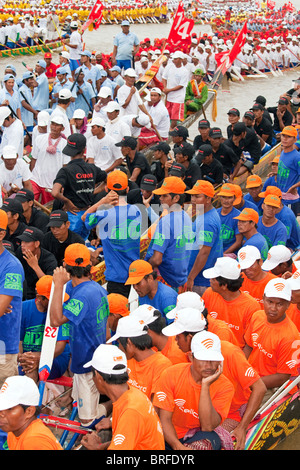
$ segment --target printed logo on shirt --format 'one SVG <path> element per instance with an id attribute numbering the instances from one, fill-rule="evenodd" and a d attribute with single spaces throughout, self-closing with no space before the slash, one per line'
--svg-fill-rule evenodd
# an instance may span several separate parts
<path id="1" fill-rule="evenodd" d="M 97 319 L 97 323 L 101 323 L 103 320 L 109 316 L 109 312 L 108 303 L 106 299 L 107 298 L 103 299 L 102 300 L 96 312 Z"/>
<path id="2" fill-rule="evenodd" d="M 198 236 L 198 241 L 202 242 L 211 243 L 212 243 L 213 239 L 213 232 L 207 231 L 199 231 Z"/>
<path id="3" fill-rule="evenodd" d="M 224 224 L 222 224 L 221 229 L 221 238 L 224 240 L 230 240 L 234 238 L 234 231 L 229 227 Z"/>
<path id="4" fill-rule="evenodd" d="M 23 350 L 24 352 L 29 351 L 40 351 L 41 345 L 42 345 L 44 329 L 44 324 L 40 324 L 42 325 L 37 325 L 28 329 L 27 330 L 24 337 L 23 344 Z"/>
<path id="5" fill-rule="evenodd" d="M 280 160 L 278 167 L 278 175 L 279 177 L 284 179 L 288 179 L 290 172 L 290 171 Z"/>
<path id="6" fill-rule="evenodd" d="M 286 363 L 289 368 L 292 369 L 295 367 L 296 367 L 297 363 L 297 361 L 295 360 L 289 360 L 291 361 L 287 361 Z"/>
<path id="7" fill-rule="evenodd" d="M 80 301 L 75 299 L 70 299 L 68 303 L 64 306 L 65 309 L 70 311 L 73 315 L 78 316 L 80 313 L 82 309 L 84 304 Z"/>
<path id="8" fill-rule="evenodd" d="M 166 393 L 162 391 L 160 391 L 156 393 L 156 395 L 159 401 L 164 401 L 167 397 Z"/>
<path id="9" fill-rule="evenodd" d="M 117 434 L 113 439 L 114 444 L 117 446 L 117 445 L 121 445 L 124 441 L 125 440 L 125 436 L 121 434 Z"/>
<path id="10" fill-rule="evenodd" d="M 245 373 L 246 378 L 247 377 L 255 377 L 255 372 L 253 368 L 252 367 L 248 367 Z"/>
<path id="11" fill-rule="evenodd" d="M 157 231 L 157 232 L 154 233 L 153 240 L 156 245 L 161 246 L 164 244 L 165 240 L 165 236 Z"/>
<path id="12" fill-rule="evenodd" d="M 21 274 L 13 273 L 7 273 L 5 277 L 4 288 L 8 289 L 17 290 L 22 290 L 22 278 Z"/>
<path id="13" fill-rule="evenodd" d="M 186 414 L 187 413 L 192 415 L 193 417 L 198 418 L 198 414 L 195 410 L 191 409 L 184 408 L 184 406 L 186 402 L 184 399 L 182 399 L 178 398 L 180 399 L 175 399 L 174 402 L 178 407 L 178 408 Z"/>

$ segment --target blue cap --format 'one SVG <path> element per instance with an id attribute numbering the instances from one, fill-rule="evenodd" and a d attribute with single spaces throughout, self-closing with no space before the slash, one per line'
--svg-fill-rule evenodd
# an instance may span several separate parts
<path id="1" fill-rule="evenodd" d="M 9 64 L 5 67 L 4 71 L 5 70 L 9 69 L 12 70 L 14 72 L 16 72 L 16 69 L 13 65 Z"/>
<path id="2" fill-rule="evenodd" d="M 58 67 L 56 70 L 56 75 L 59 74 L 67 74 L 68 72 L 67 68 L 65 67 Z"/>
<path id="3" fill-rule="evenodd" d="M 80 55 L 87 56 L 87 57 L 91 57 L 92 54 L 90 54 L 92 53 L 86 50 L 85 50 L 81 52 L 80 51 Z"/>
<path id="4" fill-rule="evenodd" d="M 14 79 L 15 81 L 15 79 L 14 75 L 10 74 L 5 74 L 4 78 L 3 79 L 4 82 L 8 81 L 10 79 Z"/>
<path id="5" fill-rule="evenodd" d="M 22 76 L 22 81 L 26 79 L 33 78 L 34 78 L 34 74 L 32 72 L 28 71 L 26 73 L 25 71 L 23 75 Z"/>
<path id="6" fill-rule="evenodd" d="M 121 68 L 118 66 L 114 66 L 109 70 L 112 71 L 118 71 L 116 72 L 121 73 Z"/>
<path id="7" fill-rule="evenodd" d="M 37 61 L 37 65 L 41 66 L 42 68 L 46 69 L 47 66 L 45 60 L 42 59 Z"/>
<path id="8" fill-rule="evenodd" d="M 129 26 L 130 24 L 128 20 L 123 20 L 121 24 L 121 26 Z"/>
<path id="9" fill-rule="evenodd" d="M 107 72 L 104 70 L 100 70 L 100 76 L 103 77 L 107 77 Z"/>
<path id="10" fill-rule="evenodd" d="M 83 71 L 82 67 L 78 67 L 75 71 L 75 75 L 77 75 L 81 69 L 81 73 L 85 74 L 84 73 L 84 69 Z"/>

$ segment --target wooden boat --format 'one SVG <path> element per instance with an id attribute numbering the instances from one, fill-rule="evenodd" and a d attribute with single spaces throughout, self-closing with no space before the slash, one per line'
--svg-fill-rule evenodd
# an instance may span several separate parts
<path id="1" fill-rule="evenodd" d="M 23 47 L 12 49 L 5 49 L 0 51 L 0 57 L 5 58 L 7 58 L 28 55 L 33 55 L 41 52 L 44 53 L 57 49 L 63 46 L 63 44 L 61 40 L 53 42 L 45 43 L 28 47 Z M 68 38 L 65 42 L 67 43 L 69 41 Z"/>

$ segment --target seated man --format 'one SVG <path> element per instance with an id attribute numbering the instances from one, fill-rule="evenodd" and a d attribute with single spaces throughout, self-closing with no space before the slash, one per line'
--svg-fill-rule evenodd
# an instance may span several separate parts
<path id="1" fill-rule="evenodd" d="M 245 208 L 239 215 L 235 217 L 238 223 L 238 227 L 239 233 L 243 235 L 243 247 L 249 246 L 254 246 L 258 249 L 263 261 L 267 258 L 268 252 L 268 245 L 265 238 L 262 234 L 258 232 L 257 228 L 257 224 L 259 220 L 259 216 L 257 212 L 253 209 L 249 208 Z"/>
<path id="2" fill-rule="evenodd" d="M 242 244 L 242 240 L 243 236 L 239 233 L 238 226 L 236 218 L 240 213 L 233 205 L 235 200 L 235 192 L 232 184 L 228 183 L 222 184 L 222 186 L 218 194 L 220 200 L 221 206 L 217 210 L 221 220 L 221 238 L 223 241 L 223 254 L 236 254 L 238 250 Z"/>
<path id="3" fill-rule="evenodd" d="M 8 218 L 8 222 L 5 236 L 5 240 L 13 243 L 14 250 L 16 250 L 21 244 L 18 236 L 22 234 L 26 228 L 26 224 L 21 221 L 23 215 L 23 211 L 22 204 L 16 198 L 12 199 L 13 198 L 7 198 L 3 203 L 1 209 L 7 213 Z"/>
<path id="4" fill-rule="evenodd" d="M 262 265 L 262 269 L 266 271 L 271 271 L 275 276 L 279 277 L 283 277 L 287 278 L 291 276 L 297 269 L 293 261 L 292 253 L 290 249 L 285 246 L 281 245 L 275 245 L 269 249 L 267 258 Z"/>
<path id="5" fill-rule="evenodd" d="M 284 223 L 276 218 L 276 213 L 281 205 L 281 201 L 276 195 L 269 194 L 264 198 L 262 206 L 263 214 L 259 219 L 257 226 L 258 231 L 264 236 L 267 242 L 269 250 L 272 246 L 279 245 L 286 245 L 287 239 L 287 231 Z"/>
<path id="6" fill-rule="evenodd" d="M 204 81 L 205 72 L 201 68 L 197 68 L 193 73 L 192 78 L 188 83 L 186 89 L 185 100 L 184 105 L 185 103 L 184 118 L 185 118 L 189 115 L 194 113 L 198 111 L 203 108 L 203 105 L 206 101 L 208 97 L 208 89 L 207 85 Z"/>
<path id="7" fill-rule="evenodd" d="M 18 158 L 17 151 L 13 145 L 7 145 L 3 148 L 1 158 L 3 162 L 1 165 L 0 180 L 0 188 L 4 195 L 4 199 L 16 193 L 20 189 L 24 187 L 29 190 L 32 190 L 31 177 L 31 173 L 28 166 L 22 158 Z"/>
<path id="8" fill-rule="evenodd" d="M 201 169 L 197 163 L 193 161 L 193 157 L 195 152 L 194 147 L 186 142 L 175 148 L 174 150 L 175 158 L 177 163 L 179 163 L 183 165 L 185 169 L 185 173 L 183 179 L 184 182 L 188 188 L 192 188 L 196 182 L 198 180 L 202 179 L 202 174 Z"/>
<path id="9" fill-rule="evenodd" d="M 196 162 L 199 164 L 201 171 L 202 175 L 202 179 L 210 182 L 214 186 L 218 186 L 223 183 L 224 179 L 223 180 L 224 172 L 223 167 L 221 163 L 215 158 L 212 147 L 209 142 L 208 144 L 204 144 L 200 146 L 197 153 L 195 157 Z"/>
<path id="10" fill-rule="evenodd" d="M 41 230 L 45 233 L 48 229 L 47 230 L 47 225 L 49 221 L 49 216 L 42 210 L 37 209 L 34 205 L 34 193 L 30 190 L 25 188 L 21 188 L 16 194 L 16 199 L 20 201 L 22 205 L 23 209 L 23 218 L 25 219 L 26 225 L 35 227 Z"/>

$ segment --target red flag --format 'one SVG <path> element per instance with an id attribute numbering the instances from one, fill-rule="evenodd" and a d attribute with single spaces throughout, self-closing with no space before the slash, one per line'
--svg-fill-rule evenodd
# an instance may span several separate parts
<path id="1" fill-rule="evenodd" d="M 177 10 L 175 14 L 173 22 L 167 41 L 175 50 L 187 48 L 191 42 L 191 33 L 194 26 L 194 21 L 185 17 L 184 14 L 184 9 L 182 3 L 179 3 Z"/>
<path id="2" fill-rule="evenodd" d="M 104 7 L 101 1 L 97 0 L 92 9 L 90 13 L 88 18 L 82 27 L 82 32 L 83 32 L 88 28 L 91 23 L 95 23 L 94 27 L 96 30 L 100 26 L 102 19 L 103 14 L 102 13 Z"/>
<path id="3" fill-rule="evenodd" d="M 231 50 L 221 53 L 215 54 L 215 58 L 218 66 L 218 72 L 219 70 L 224 74 L 228 70 L 234 61 L 244 45 L 246 40 L 247 28 L 247 22 L 245 22 L 235 41 Z"/>

